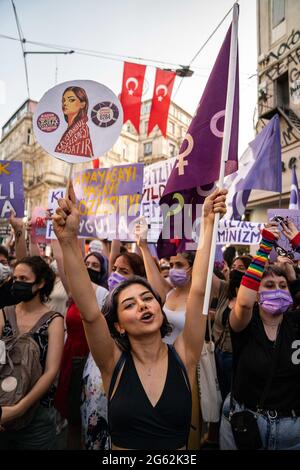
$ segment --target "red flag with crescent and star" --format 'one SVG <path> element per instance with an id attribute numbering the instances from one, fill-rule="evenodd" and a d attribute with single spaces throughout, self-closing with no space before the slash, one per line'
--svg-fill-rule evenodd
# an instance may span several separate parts
<path id="1" fill-rule="evenodd" d="M 172 91 L 176 74 L 175 72 L 171 72 L 160 69 L 157 68 L 153 95 L 149 121 L 148 128 L 148 136 L 156 125 L 157 125 L 161 131 L 163 136 L 166 137 L 167 121 Z"/>
<path id="2" fill-rule="evenodd" d="M 121 103 L 123 108 L 124 116 L 124 123 L 130 119 L 131 122 L 139 135 L 140 118 L 141 110 L 141 103 L 144 79 L 145 75 L 146 67 L 145 65 L 126 62 L 124 62 L 123 81 L 122 86 L 122 90 L 120 98 Z"/>

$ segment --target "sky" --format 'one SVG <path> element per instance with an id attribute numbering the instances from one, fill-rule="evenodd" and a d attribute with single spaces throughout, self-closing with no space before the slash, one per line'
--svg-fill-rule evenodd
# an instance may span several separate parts
<path id="1" fill-rule="evenodd" d="M 146 83 L 143 99 L 151 99 L 156 66 L 167 67 L 171 65 L 189 65 L 192 59 L 233 5 L 233 0 L 55 0 L 48 1 L 33 0 L 14 0 L 23 35 L 26 40 L 66 46 L 71 49 L 76 48 L 99 51 L 114 56 L 114 60 L 77 54 L 63 55 L 27 54 L 30 98 L 38 101 L 48 89 L 59 83 L 70 80 L 83 79 L 95 80 L 107 86 L 118 95 L 121 91 L 124 60 L 147 64 Z M 257 64 L 256 0 L 240 0 L 239 36 L 240 84 L 240 115 L 239 156 L 254 137 L 253 124 L 255 113 L 257 90 L 256 68 Z M 0 37 L 1 64 L 0 69 L 0 128 L 28 97 L 21 46 L 19 42 Z M 191 65 L 194 75 L 183 80 L 178 88 L 181 79 L 177 76 L 173 90 L 172 100 L 192 115 L 195 111 L 224 38 L 231 21 L 231 12 Z M 0 34 L 18 38 L 18 33 L 11 0 L 0 0 Z M 50 51 L 55 49 L 25 44 L 27 51 Z M 133 57 L 141 59 L 136 61 Z"/>

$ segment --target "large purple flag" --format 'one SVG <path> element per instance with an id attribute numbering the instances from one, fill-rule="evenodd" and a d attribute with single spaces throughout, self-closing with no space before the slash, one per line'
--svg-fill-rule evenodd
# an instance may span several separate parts
<path id="1" fill-rule="evenodd" d="M 165 220 L 168 224 L 170 235 L 169 240 L 166 235 L 165 224 L 158 241 L 158 253 L 159 257 L 172 255 L 188 249 L 187 242 L 192 239 L 191 233 L 189 234 L 186 226 L 189 221 L 194 222 L 199 215 L 197 211 L 213 188 L 214 184 L 219 178 L 226 106 L 230 52 L 231 34 L 232 26 L 230 26 L 211 73 L 198 107 L 180 149 L 177 161 L 167 182 L 160 204 L 177 206 L 173 211 L 165 211 L 168 216 Z M 239 110 L 239 88 L 238 57 L 235 66 L 235 86 L 229 150 L 225 168 L 226 175 L 236 171 L 238 167 L 238 132 Z M 182 210 L 186 205 L 190 205 L 190 216 L 182 216 L 183 222 L 176 227 L 173 214 L 177 215 L 180 205 Z"/>
<path id="2" fill-rule="evenodd" d="M 225 185 L 229 191 L 227 197 L 227 212 L 225 217 L 237 220 L 239 220 L 244 213 L 246 205 L 252 189 L 257 189 L 276 192 L 281 192 L 282 185 L 281 156 L 280 128 L 278 115 L 275 115 L 250 144 L 240 159 L 238 171 L 228 177 L 225 181 Z"/>
<path id="3" fill-rule="evenodd" d="M 222 145 L 224 121 L 226 104 L 229 58 L 230 54 L 231 25 L 224 41 L 193 119 L 180 149 L 177 162 L 168 180 L 163 196 L 174 192 L 208 184 L 219 179 L 219 175 Z M 238 166 L 238 131 L 239 109 L 239 79 L 237 62 L 236 71 L 234 105 L 229 152 L 225 174 L 227 175 L 237 170 Z"/>

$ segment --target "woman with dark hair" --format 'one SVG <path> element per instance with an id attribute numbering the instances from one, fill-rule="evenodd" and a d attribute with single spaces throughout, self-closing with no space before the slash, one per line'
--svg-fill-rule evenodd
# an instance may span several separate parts
<path id="1" fill-rule="evenodd" d="M 276 267 L 265 268 L 268 258 L 273 246 L 281 235 L 276 222 L 266 224 L 262 232 L 262 239 L 257 252 L 242 279 L 235 305 L 230 314 L 229 319 L 233 352 L 233 380 L 231 394 L 224 402 L 220 433 L 220 445 L 222 449 L 235 449 L 300 450 L 300 364 L 299 355 L 300 333 L 300 311 L 291 310 L 293 300 L 290 294 L 285 273 Z"/>
<path id="2" fill-rule="evenodd" d="M 11 292 L 17 305 L 3 309 L 0 313 L 0 337 L 4 340 L 17 333 L 22 335 L 29 332 L 39 348 L 42 374 L 33 387 L 16 405 L 2 407 L 1 425 L 5 431 L 0 433 L 0 449 L 32 449 L 40 450 L 53 448 L 56 436 L 55 412 L 53 408 L 53 402 L 55 389 L 54 382 L 59 369 L 63 348 L 64 329 L 62 314 L 53 311 L 49 312 L 49 308 L 45 304 L 53 288 L 55 276 L 51 268 L 38 256 L 24 258 L 17 263 L 14 271 Z M 31 422 L 17 431 L 5 430 L 14 420 L 22 416 L 38 402 L 37 408 Z"/>
<path id="3" fill-rule="evenodd" d="M 169 347 L 162 340 L 161 329 L 165 319 L 160 302 L 150 286 L 136 280 L 128 280 L 118 287 L 118 297 L 111 293 L 114 302 L 109 309 L 109 316 L 116 314 L 114 326 L 121 341 L 127 337 L 130 350 L 122 351 L 120 344 L 111 337 L 106 321 L 98 307 L 77 242 L 77 235 L 79 224 L 79 213 L 75 205 L 75 197 L 72 185 L 69 190 L 69 198 L 60 200 L 58 209 L 53 217 L 54 229 L 63 251 L 64 263 L 72 294 L 80 309 L 86 334 L 94 359 L 101 372 L 105 391 L 109 401 L 108 412 L 113 449 L 181 449 L 186 447 L 190 427 L 191 411 L 191 390 L 195 377 L 196 368 L 204 341 L 206 318 L 202 311 L 209 258 L 209 249 L 211 242 L 215 212 L 223 214 L 226 210 L 225 201 L 226 190 L 217 190 L 205 199 L 199 246 L 194 265 L 194 273 L 187 304 L 186 322 L 183 331 L 177 338 L 173 347 Z"/>
<path id="4" fill-rule="evenodd" d="M 237 256 L 233 261 L 229 273 L 229 281 L 223 281 L 215 276 L 213 277 L 214 295 L 218 300 L 213 327 L 213 335 L 215 343 L 215 353 L 218 379 L 222 398 L 224 401 L 230 390 L 232 366 L 232 348 L 230 336 L 229 321 L 229 314 L 235 304 L 238 291 L 242 278 L 252 260 L 250 256 Z"/>
<path id="5" fill-rule="evenodd" d="M 129 252 L 124 252 L 116 256 L 112 267 L 112 271 L 108 279 L 108 286 L 110 291 L 117 286 L 121 282 L 135 275 L 142 277 L 146 277 L 146 274 L 143 260 L 138 254 Z"/>
<path id="6" fill-rule="evenodd" d="M 62 108 L 68 127 L 64 133 L 55 149 L 55 152 L 72 155 L 89 157 L 93 156 L 93 150 L 89 130 L 87 123 L 88 119 L 88 112 L 89 102 L 86 92 L 82 87 L 73 86 L 68 88 L 63 92 L 62 103 Z"/>

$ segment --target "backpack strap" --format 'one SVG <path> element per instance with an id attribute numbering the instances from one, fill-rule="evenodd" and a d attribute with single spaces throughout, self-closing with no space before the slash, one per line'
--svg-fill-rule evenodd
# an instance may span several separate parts
<path id="1" fill-rule="evenodd" d="M 19 334 L 19 331 L 16 318 L 16 314 L 15 305 L 11 306 L 9 306 L 2 309 L 3 314 L 4 318 L 4 321 L 8 320 L 12 328 L 14 334 Z"/>
<path id="2" fill-rule="evenodd" d="M 31 334 L 37 332 L 41 326 L 45 324 L 49 320 L 53 317 L 60 316 L 62 317 L 62 315 L 58 312 L 52 310 L 45 313 L 30 330 L 31 331 L 27 332 Z"/>

